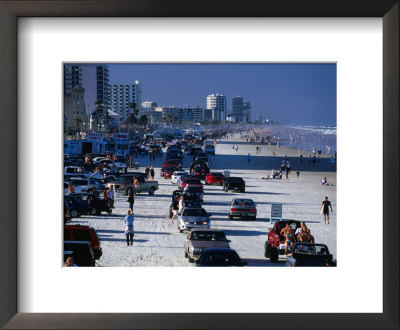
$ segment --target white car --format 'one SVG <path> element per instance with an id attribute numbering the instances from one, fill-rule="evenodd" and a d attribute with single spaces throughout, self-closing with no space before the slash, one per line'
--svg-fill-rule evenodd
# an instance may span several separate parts
<path id="1" fill-rule="evenodd" d="M 99 181 L 95 179 L 72 179 L 70 182 L 72 183 L 75 189 L 75 193 L 77 193 L 88 192 L 94 188 L 99 191 L 103 191 L 105 189 L 105 185 Z"/>
<path id="2" fill-rule="evenodd" d="M 171 177 L 171 181 L 173 184 L 177 184 L 178 180 L 180 179 L 181 175 L 186 174 L 188 173 L 185 171 L 175 171 Z"/>

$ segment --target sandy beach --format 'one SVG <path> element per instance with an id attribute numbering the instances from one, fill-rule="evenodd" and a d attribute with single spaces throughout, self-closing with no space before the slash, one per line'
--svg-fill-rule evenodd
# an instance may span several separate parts
<path id="1" fill-rule="evenodd" d="M 322 154 L 319 161 L 314 165 L 308 162 L 309 152 L 304 154 L 303 162 L 300 162 L 298 151 L 291 148 L 248 143 L 237 135 L 217 142 L 215 156 L 211 156 L 211 171 L 229 170 L 231 176 L 240 176 L 246 181 L 246 194 L 223 192 L 220 186 L 205 186 L 204 201 L 203 207 L 211 214 L 211 227 L 224 230 L 232 248 L 251 266 L 266 266 L 272 267 L 283 266 L 285 258 L 281 256 L 278 264 L 271 263 L 264 256 L 264 245 L 270 225 L 269 220 L 271 203 L 283 203 L 283 218 L 305 221 L 317 243 L 325 243 L 336 258 L 336 165 L 330 161 L 331 155 Z M 133 246 L 126 246 L 124 234 L 124 218 L 128 208 L 127 197 L 120 194 L 116 194 L 115 207 L 111 215 L 103 214 L 99 216 L 84 216 L 72 219 L 71 224 L 77 223 L 93 226 L 101 240 L 103 255 L 97 262 L 98 266 L 128 267 L 133 266 L 178 266 L 193 267 L 184 256 L 183 246 L 186 235 L 179 232 L 175 224 L 171 224 L 167 215 L 172 193 L 177 187 L 159 175 L 163 158 L 150 163 L 147 157 L 138 157 L 142 171 L 147 164 L 153 164 L 156 170 L 156 178 L 159 182 L 159 189 L 153 197 L 145 194 L 136 197 L 134 206 L 135 222 L 135 234 Z M 247 198 L 251 198 L 256 202 L 258 212 L 257 221 L 235 220 L 228 220 L 228 202 L 239 195 Z M 286 154 L 293 168 L 287 181 L 284 175 L 282 179 L 265 179 L 272 169 L 279 169 L 282 159 Z M 330 224 L 325 225 L 319 210 L 325 196 L 329 196 L 334 211 L 330 216 Z M 191 156 L 185 156 L 184 169 L 188 170 L 192 160 Z M 329 185 L 325 186 L 320 185 L 320 180 L 326 176 Z M 256 145 L 261 146 L 261 152 L 256 153 Z M 238 144 L 237 152 L 231 147 Z M 298 178 L 294 172 L 301 171 Z M 249 152 L 252 158 L 248 163 Z"/>

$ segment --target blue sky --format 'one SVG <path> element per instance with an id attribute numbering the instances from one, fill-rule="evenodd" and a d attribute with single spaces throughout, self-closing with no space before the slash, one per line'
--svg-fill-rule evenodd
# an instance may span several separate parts
<path id="1" fill-rule="evenodd" d="M 238 95 L 251 103 L 253 120 L 259 113 L 265 118 L 276 120 L 286 124 L 336 125 L 336 64 L 109 64 L 110 83 L 132 83 L 138 79 L 142 85 L 142 101 L 155 101 L 161 106 L 173 105 L 178 106 L 188 105 L 206 107 L 206 96 L 213 93 L 224 94 L 227 98 L 227 110 L 232 108 L 231 98 Z M 95 92 L 93 86 L 95 82 L 86 78 L 84 69 L 83 85 L 87 93 L 86 99 L 91 110 L 94 110 Z"/>

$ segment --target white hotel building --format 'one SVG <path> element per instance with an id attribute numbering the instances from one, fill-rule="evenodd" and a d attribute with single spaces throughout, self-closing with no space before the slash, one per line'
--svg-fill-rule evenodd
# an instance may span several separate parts
<path id="1" fill-rule="evenodd" d="M 225 122 L 226 120 L 226 98 L 224 95 L 216 94 L 212 94 L 207 96 L 207 105 L 206 109 L 211 110 L 211 116 L 212 121 L 216 121 Z"/>
<path id="2" fill-rule="evenodd" d="M 132 111 L 129 107 L 130 103 L 135 102 L 137 110 L 141 111 L 142 107 L 142 93 L 141 86 L 138 80 L 133 84 L 110 84 L 110 100 L 111 110 L 117 113 L 121 116 L 121 120 L 125 120 Z"/>

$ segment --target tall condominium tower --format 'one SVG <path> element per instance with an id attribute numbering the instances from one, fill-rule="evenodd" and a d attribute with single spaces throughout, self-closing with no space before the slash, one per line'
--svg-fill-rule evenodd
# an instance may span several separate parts
<path id="1" fill-rule="evenodd" d="M 96 68 L 96 99 L 99 103 L 98 108 L 102 109 L 102 112 L 105 113 L 110 108 L 109 91 L 109 70 L 107 65 L 97 65 Z"/>
<path id="2" fill-rule="evenodd" d="M 82 66 L 77 64 L 64 64 L 64 95 L 67 96 L 72 95 L 72 90 L 75 88 L 82 88 Z"/>
<path id="3" fill-rule="evenodd" d="M 138 80 L 133 84 L 110 84 L 110 101 L 112 110 L 120 115 L 121 119 L 125 119 L 130 114 L 132 110 L 129 106 L 132 102 L 136 103 L 136 109 L 140 111 L 142 108 L 142 95 L 141 86 Z"/>
<path id="4" fill-rule="evenodd" d="M 207 109 L 212 111 L 212 120 L 215 121 L 225 122 L 226 120 L 226 98 L 224 95 L 216 94 L 212 94 L 207 96 Z"/>
<path id="5" fill-rule="evenodd" d="M 243 122 L 245 122 L 247 123 L 251 122 L 251 106 L 250 102 L 244 102 L 243 107 Z"/>
<path id="6" fill-rule="evenodd" d="M 232 98 L 232 113 L 233 121 L 236 122 L 243 122 L 243 114 L 244 110 L 243 97 L 239 96 L 236 96 Z"/>

